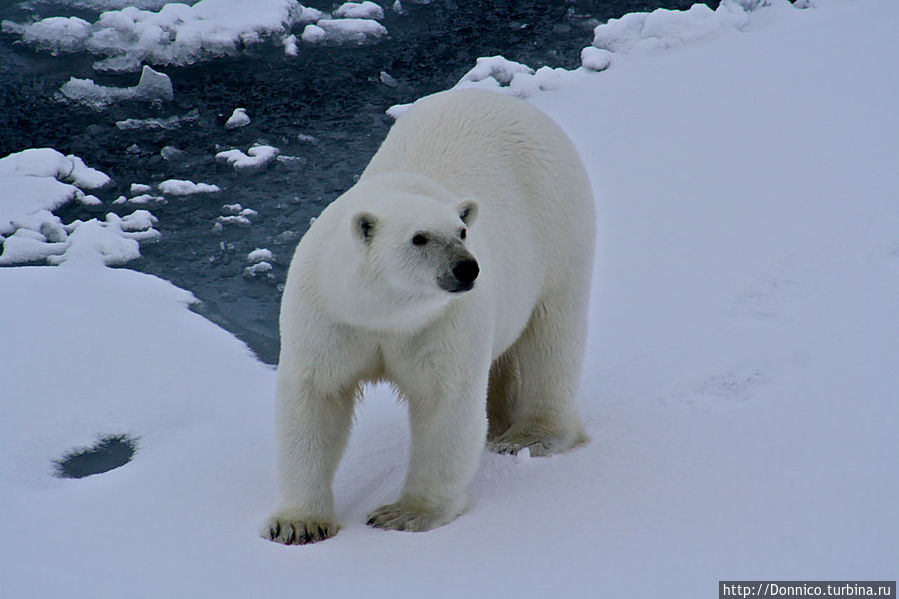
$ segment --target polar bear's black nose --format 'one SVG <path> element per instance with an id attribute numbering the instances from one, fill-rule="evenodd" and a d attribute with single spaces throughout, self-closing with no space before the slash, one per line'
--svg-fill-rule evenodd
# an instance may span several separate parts
<path id="1" fill-rule="evenodd" d="M 464 285 L 469 286 L 475 281 L 479 273 L 479 267 L 477 262 L 472 259 L 466 259 L 455 263 L 452 269 L 452 273 L 457 280 Z"/>

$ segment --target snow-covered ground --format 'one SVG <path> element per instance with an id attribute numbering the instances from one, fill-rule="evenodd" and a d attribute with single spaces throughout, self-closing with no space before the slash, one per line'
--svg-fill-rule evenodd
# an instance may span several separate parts
<path id="1" fill-rule="evenodd" d="M 706 26 L 704 36 L 683 31 L 708 15 L 630 18 L 657 33 L 652 43 L 624 28 L 631 41 L 603 46 L 613 52 L 609 68 L 599 73 L 585 69 L 558 78 L 558 89 L 534 94 L 532 100 L 570 133 L 590 170 L 597 196 L 599 236 L 587 359 L 580 399 L 593 441 L 582 449 L 546 460 L 484 454 L 468 512 L 448 526 L 423 534 L 376 531 L 364 526 L 365 513 L 399 493 L 408 438 L 404 413 L 384 387 L 369 389 L 336 482 L 337 510 L 345 528 L 334 539 L 308 547 L 282 547 L 255 536 L 274 500 L 272 421 L 274 375 L 231 336 L 186 308 L 191 295 L 153 277 L 75 259 L 59 267 L 0 268 L 0 583 L 3 597 L 191 597 L 324 596 L 457 597 L 462 596 L 711 597 L 719 579 L 895 579 L 899 553 L 899 455 L 895 434 L 899 413 L 899 120 L 894 100 L 899 94 L 899 4 L 890 0 L 818 0 L 806 11 L 776 4 L 750 13 L 737 27 Z M 69 451 L 115 433 L 139 438 L 134 461 L 108 473 L 79 480 L 53 478 L 53 461 Z"/>

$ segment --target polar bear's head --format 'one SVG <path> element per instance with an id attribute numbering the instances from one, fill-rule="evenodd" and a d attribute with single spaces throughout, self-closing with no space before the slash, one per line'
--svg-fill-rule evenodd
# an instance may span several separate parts
<path id="1" fill-rule="evenodd" d="M 396 194 L 387 204 L 376 202 L 366 209 L 355 212 L 351 219 L 351 232 L 370 274 L 378 281 L 377 286 L 383 291 L 398 298 L 419 299 L 463 293 L 473 288 L 480 270 L 477 260 L 466 245 L 469 228 L 477 218 L 478 206 L 474 200 L 464 200 L 449 204 L 424 196 L 412 194 Z"/>

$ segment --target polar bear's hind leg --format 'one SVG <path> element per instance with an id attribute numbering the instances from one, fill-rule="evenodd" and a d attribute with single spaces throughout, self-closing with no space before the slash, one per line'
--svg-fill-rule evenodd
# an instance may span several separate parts
<path id="1" fill-rule="evenodd" d="M 516 358 L 519 366 L 521 386 L 514 412 L 514 420 L 508 429 L 489 443 L 490 449 L 499 453 L 516 454 L 527 447 L 533 456 L 544 456 L 562 452 L 589 441 L 575 406 L 575 393 L 578 388 L 586 333 L 582 323 L 586 299 L 556 294 L 538 305 L 522 335 L 509 350 Z"/>

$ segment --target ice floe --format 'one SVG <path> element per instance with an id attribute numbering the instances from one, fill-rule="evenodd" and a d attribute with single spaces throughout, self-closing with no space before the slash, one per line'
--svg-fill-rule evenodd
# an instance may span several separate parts
<path id="1" fill-rule="evenodd" d="M 229 164 L 237 171 L 255 171 L 263 168 L 275 160 L 279 153 L 278 148 L 267 145 L 255 145 L 250 148 L 246 154 L 238 149 L 233 149 L 216 153 L 215 159 L 220 162 L 225 162 Z"/>
<path id="2" fill-rule="evenodd" d="M 158 188 L 161 192 L 167 195 L 184 196 L 188 195 L 212 193 L 217 193 L 221 191 L 220 187 L 216 185 L 204 183 L 195 183 L 189 180 L 170 179 L 159 183 Z"/>
<path id="3" fill-rule="evenodd" d="M 165 118 L 127 119 L 116 121 L 116 127 L 121 130 L 173 130 L 179 128 L 184 124 L 194 122 L 199 120 L 199 111 L 195 109 L 184 115 L 176 115 Z"/>
<path id="4" fill-rule="evenodd" d="M 92 80 L 72 77 L 60 88 L 61 94 L 68 100 L 87 105 L 100 110 L 111 104 L 126 100 L 151 102 L 156 101 L 171 101 L 174 97 L 172 84 L 169 76 L 154 70 L 148 66 L 144 66 L 138 85 L 131 87 L 115 87 L 99 85 Z"/>
<path id="5" fill-rule="evenodd" d="M 31 24 L 25 25 L 6 20 L 2 22 L 2 32 L 20 36 L 22 42 L 39 50 L 49 51 L 53 54 L 78 52 L 84 49 L 85 42 L 92 34 L 92 24 L 78 17 L 51 17 Z"/>
<path id="6" fill-rule="evenodd" d="M 385 27 L 375 20 L 369 19 L 346 18 L 344 19 L 321 19 L 317 23 L 307 25 L 301 36 L 302 41 L 309 43 L 319 43 L 342 44 L 348 43 L 363 44 L 376 40 L 387 35 L 388 31 Z"/>
<path id="7" fill-rule="evenodd" d="M 257 248 L 247 254 L 247 261 L 253 263 L 265 261 L 272 261 L 274 257 L 272 252 L 268 249 L 264 248 Z"/>
<path id="8" fill-rule="evenodd" d="M 382 7 L 371 1 L 367 0 L 360 3 L 354 2 L 346 2 L 339 7 L 333 12 L 333 16 L 339 18 L 348 18 L 371 19 L 379 20 L 384 18 L 384 13 Z"/>
<path id="9" fill-rule="evenodd" d="M 235 108 L 228 120 L 226 121 L 225 126 L 228 129 L 240 128 L 250 124 L 251 120 L 247 114 L 245 108 Z"/>
<path id="10" fill-rule="evenodd" d="M 260 42 L 271 36 L 290 33 L 291 28 L 320 20 L 325 15 L 320 11 L 305 7 L 295 0 L 255 0 L 251 7 L 242 0 L 201 0 L 192 5 L 174 2 L 164 4 L 154 11 L 130 6 L 103 12 L 95 23 L 91 24 L 81 19 L 64 19 L 52 17 L 28 24 L 3 21 L 3 31 L 19 36 L 23 43 L 54 52 L 78 52 L 85 51 L 100 57 L 93 67 L 98 70 L 116 72 L 137 71 L 143 63 L 185 65 L 225 55 L 234 55 L 243 47 Z M 111 2 L 111 6 L 120 6 L 126 2 Z M 160 3 L 152 2 L 153 7 Z"/>

